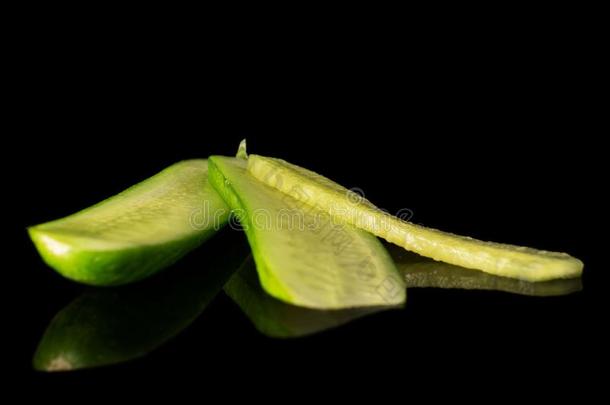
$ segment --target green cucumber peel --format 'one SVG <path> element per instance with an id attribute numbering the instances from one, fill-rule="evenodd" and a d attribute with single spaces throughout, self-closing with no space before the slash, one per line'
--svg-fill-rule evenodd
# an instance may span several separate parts
<path id="1" fill-rule="evenodd" d="M 535 282 L 557 279 L 578 278 L 582 274 L 583 262 L 565 253 L 552 252 L 505 244 L 486 242 L 425 227 L 411 223 L 383 212 L 367 200 L 332 181 L 311 171 L 289 163 L 283 160 L 255 155 L 250 155 L 248 159 L 248 172 L 255 178 L 305 204 L 312 205 L 334 217 L 367 231 L 388 241 L 418 254 L 458 266 L 478 270 L 495 275 Z"/>
<path id="2" fill-rule="evenodd" d="M 208 160 L 200 159 L 179 162 L 167 168 L 156 175 L 100 203 L 64 218 L 28 228 L 29 234 L 44 261 L 59 273 L 69 279 L 91 285 L 103 286 L 120 285 L 143 279 L 169 266 L 217 232 L 228 221 L 229 209 L 208 182 Z"/>
<path id="3" fill-rule="evenodd" d="M 266 185 L 247 173 L 247 160 L 220 156 L 210 156 L 209 161 L 209 181 L 229 206 L 243 227 L 251 247 L 261 283 L 266 292 L 278 299 L 290 304 L 317 309 L 338 309 L 376 305 L 398 305 L 405 301 L 406 293 L 403 282 L 386 250 L 375 237 L 348 224 L 336 224 L 323 212 L 300 206 L 298 201 Z"/>

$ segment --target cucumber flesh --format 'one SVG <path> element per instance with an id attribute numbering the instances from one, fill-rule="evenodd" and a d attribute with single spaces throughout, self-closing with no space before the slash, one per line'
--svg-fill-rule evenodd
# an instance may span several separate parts
<path id="1" fill-rule="evenodd" d="M 469 269 L 433 260 L 405 250 L 397 246 L 388 244 L 388 250 L 393 258 L 399 271 L 402 275 L 408 288 L 433 288 L 500 291 L 515 294 L 531 296 L 558 296 L 571 294 L 582 290 L 581 278 L 559 279 L 540 282 L 533 282 L 492 275 L 481 271 Z"/>
<path id="2" fill-rule="evenodd" d="M 295 338 L 315 334 L 350 322 L 367 315 L 390 309 L 395 309 L 400 307 L 373 306 L 335 310 L 319 310 L 300 307 L 288 304 L 274 298 L 266 293 L 261 286 L 256 271 L 256 266 L 250 257 L 231 278 L 223 289 L 242 310 L 259 332 L 269 337 L 276 338 Z"/>
<path id="3" fill-rule="evenodd" d="M 285 302 L 300 306 L 319 309 L 338 309 L 374 305 L 395 305 L 404 302 L 406 294 L 403 282 L 386 250 L 375 237 L 348 224 L 335 224 L 322 212 L 306 206 L 302 208 L 296 200 L 264 184 L 248 174 L 246 170 L 247 160 L 212 155 L 209 159 L 209 180 L 231 208 L 243 226 L 252 250 L 261 284 L 270 295 Z"/>
<path id="4" fill-rule="evenodd" d="M 33 367 L 38 370 L 52 372 L 90 368 L 120 363 L 144 356 L 162 345 L 185 329 L 199 316 L 218 293 L 247 256 L 248 252 L 246 242 L 232 244 L 232 255 L 211 257 L 203 267 L 179 268 L 138 284 L 119 288 L 94 290 L 83 294 L 58 313 L 49 324 L 33 357 Z"/>
<path id="5" fill-rule="evenodd" d="M 366 200 L 334 182 L 313 172 L 282 160 L 255 155 L 250 155 L 248 162 L 248 172 L 254 177 L 303 203 L 312 205 L 334 217 L 338 218 L 413 252 L 441 261 L 463 267 L 480 270 L 494 275 L 531 281 L 543 281 L 560 278 L 573 278 L 581 275 L 583 266 L 581 261 L 565 253 L 552 252 L 505 244 L 486 242 L 425 227 L 411 223 L 385 213 Z"/>
<path id="6" fill-rule="evenodd" d="M 229 215 L 229 209 L 220 197 L 208 183 L 208 164 L 206 160 L 188 160 L 174 164 L 156 175 L 100 203 L 67 217 L 28 228 L 29 235 L 45 262 L 65 277 L 86 284 L 103 286 L 124 284 L 142 279 L 170 265 L 208 238 L 225 224 Z"/>

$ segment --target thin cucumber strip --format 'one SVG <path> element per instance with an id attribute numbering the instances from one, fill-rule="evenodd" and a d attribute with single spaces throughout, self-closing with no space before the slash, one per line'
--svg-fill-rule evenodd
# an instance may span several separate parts
<path id="1" fill-rule="evenodd" d="M 177 271 L 164 273 L 160 277 L 130 286 L 110 289 L 95 289 L 83 294 L 59 312 L 50 323 L 39 343 L 32 362 L 36 370 L 51 372 L 68 371 L 117 364 L 141 357 L 155 350 L 185 329 L 200 315 L 219 292 L 248 255 L 247 244 L 237 242 L 232 247 L 232 255 L 212 256 L 202 267 L 177 269 Z"/>
<path id="2" fill-rule="evenodd" d="M 387 214 L 362 197 L 320 175 L 282 160 L 255 155 L 250 155 L 248 162 L 248 172 L 254 177 L 304 203 L 313 205 L 332 216 L 343 220 L 413 252 L 441 261 L 463 267 L 480 270 L 495 275 L 535 282 L 561 278 L 573 278 L 581 275 L 583 266 L 581 261 L 565 253 L 550 252 L 505 244 L 486 242 L 417 225 Z"/>
<path id="3" fill-rule="evenodd" d="M 264 184 L 248 174 L 246 170 L 247 160 L 212 155 L 209 159 L 210 170 L 209 177 L 211 183 L 225 200 L 243 226 L 252 250 L 262 287 L 273 297 L 294 305 L 319 309 L 337 309 L 375 305 L 394 305 L 404 302 L 406 294 L 404 284 L 387 252 L 375 237 L 348 224 L 335 224 L 322 212 L 306 206 L 301 207 L 298 201 Z"/>
<path id="4" fill-rule="evenodd" d="M 334 310 L 318 310 L 291 305 L 278 300 L 267 294 L 261 286 L 258 278 L 254 261 L 250 257 L 231 278 L 223 289 L 242 310 L 259 332 L 269 337 L 278 338 L 295 338 L 315 334 L 348 323 L 364 316 L 386 310 L 399 308 L 400 307 L 372 306 Z"/>
<path id="5" fill-rule="evenodd" d="M 230 210 L 208 182 L 208 160 L 188 160 L 174 164 L 156 175 L 100 203 L 67 217 L 28 228 L 29 235 L 45 262 L 65 277 L 86 284 L 104 286 L 125 284 L 142 279 L 170 265 L 211 236 L 227 222 Z"/>
<path id="6" fill-rule="evenodd" d="M 540 282 L 532 282 L 511 278 L 497 276 L 477 270 L 469 269 L 433 260 L 408 251 L 397 246 L 388 244 L 388 249 L 396 264 L 398 270 L 402 275 L 408 288 L 431 288 L 499 291 L 521 295 L 542 297 L 568 295 L 582 290 L 582 278 L 559 279 Z"/>

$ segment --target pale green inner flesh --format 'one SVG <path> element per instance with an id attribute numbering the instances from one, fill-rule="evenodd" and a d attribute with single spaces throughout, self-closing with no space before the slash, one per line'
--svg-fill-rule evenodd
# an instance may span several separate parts
<path id="1" fill-rule="evenodd" d="M 391 259 L 381 244 L 375 237 L 348 224 L 334 224 L 326 213 L 301 204 L 296 200 L 275 190 L 252 177 L 246 172 L 246 161 L 229 157 L 212 156 L 210 160 L 210 181 L 235 212 L 244 227 L 253 252 L 261 283 L 267 292 L 277 298 L 290 303 L 306 307 L 328 309 L 375 305 L 387 305 L 401 303 L 406 299 L 404 285 Z"/>
<path id="2" fill-rule="evenodd" d="M 383 212 L 368 201 L 359 197 L 343 187 L 320 175 L 282 160 L 255 155 L 250 155 L 248 162 L 248 172 L 256 178 L 306 204 L 310 204 L 330 214 L 409 250 L 431 258 L 464 267 L 481 270 L 496 275 L 534 281 L 577 277 L 581 274 L 583 265 L 581 261 L 564 253 L 550 252 L 523 247 L 482 241 L 429 228 L 407 222 Z"/>
<path id="3" fill-rule="evenodd" d="M 54 242 L 57 250 L 62 250 L 62 244 L 72 248 L 77 247 L 81 250 L 104 251 L 163 244 L 170 241 L 185 239 L 200 233 L 204 230 L 221 227 L 228 214 L 228 208 L 220 197 L 211 187 L 207 181 L 208 164 L 206 160 L 188 160 L 173 165 L 156 175 L 100 203 L 70 216 L 30 228 L 53 247 Z"/>

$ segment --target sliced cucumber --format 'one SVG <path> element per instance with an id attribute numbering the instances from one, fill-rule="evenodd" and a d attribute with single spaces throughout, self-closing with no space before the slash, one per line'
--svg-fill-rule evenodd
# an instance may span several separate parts
<path id="1" fill-rule="evenodd" d="M 223 286 L 248 255 L 247 243 L 232 243 L 232 254 L 212 257 L 203 268 L 184 268 L 163 274 L 159 277 L 134 285 L 110 289 L 99 289 L 83 294 L 59 312 L 49 324 L 39 344 L 33 359 L 34 368 L 41 371 L 67 371 L 120 363 L 144 356 L 157 348 L 179 333 L 194 321 L 221 290 Z"/>
<path id="2" fill-rule="evenodd" d="M 67 278 L 87 284 L 103 286 L 124 284 L 144 278 L 174 262 L 208 238 L 225 224 L 229 215 L 228 207 L 208 183 L 208 164 L 206 160 L 188 160 L 173 165 L 154 176 L 98 204 L 65 218 L 28 228 L 30 236 L 46 263 Z"/>
<path id="3" fill-rule="evenodd" d="M 250 155 L 248 162 L 248 172 L 254 177 L 296 199 L 302 203 L 310 204 L 331 215 L 372 233 L 406 249 L 437 260 L 463 267 L 480 270 L 495 275 L 532 281 L 542 281 L 560 278 L 569 278 L 578 277 L 582 272 L 583 262 L 565 253 L 551 252 L 516 246 L 482 241 L 416 225 L 385 213 L 366 200 L 326 178 L 315 173 L 282 160 L 255 155 Z"/>
<path id="4" fill-rule="evenodd" d="M 453 289 L 482 290 L 490 290 L 530 296 L 557 296 L 571 294 L 582 290 L 581 278 L 559 279 L 540 282 L 533 282 L 492 275 L 481 271 L 469 269 L 433 260 L 405 250 L 397 246 L 388 246 L 388 250 L 393 258 L 399 271 L 403 275 L 407 288 L 430 288 Z"/>
<path id="5" fill-rule="evenodd" d="M 300 206 L 298 201 L 264 184 L 248 174 L 246 170 L 246 160 L 212 155 L 209 159 L 210 172 L 209 177 L 211 183 L 232 209 L 244 228 L 253 253 L 262 287 L 271 295 L 290 304 L 317 309 L 336 309 L 374 305 L 392 305 L 404 302 L 406 294 L 404 284 L 387 252 L 375 237 L 348 224 L 335 224 L 323 212 Z"/>
<path id="6" fill-rule="evenodd" d="M 267 336 L 275 338 L 290 338 L 301 337 L 321 332 L 347 323 L 367 315 L 390 309 L 394 309 L 399 307 L 373 306 L 335 310 L 316 310 L 287 304 L 268 295 L 261 286 L 258 278 L 254 261 L 250 257 L 231 278 L 224 288 L 225 291 L 242 310 L 250 320 L 258 331 Z"/>

